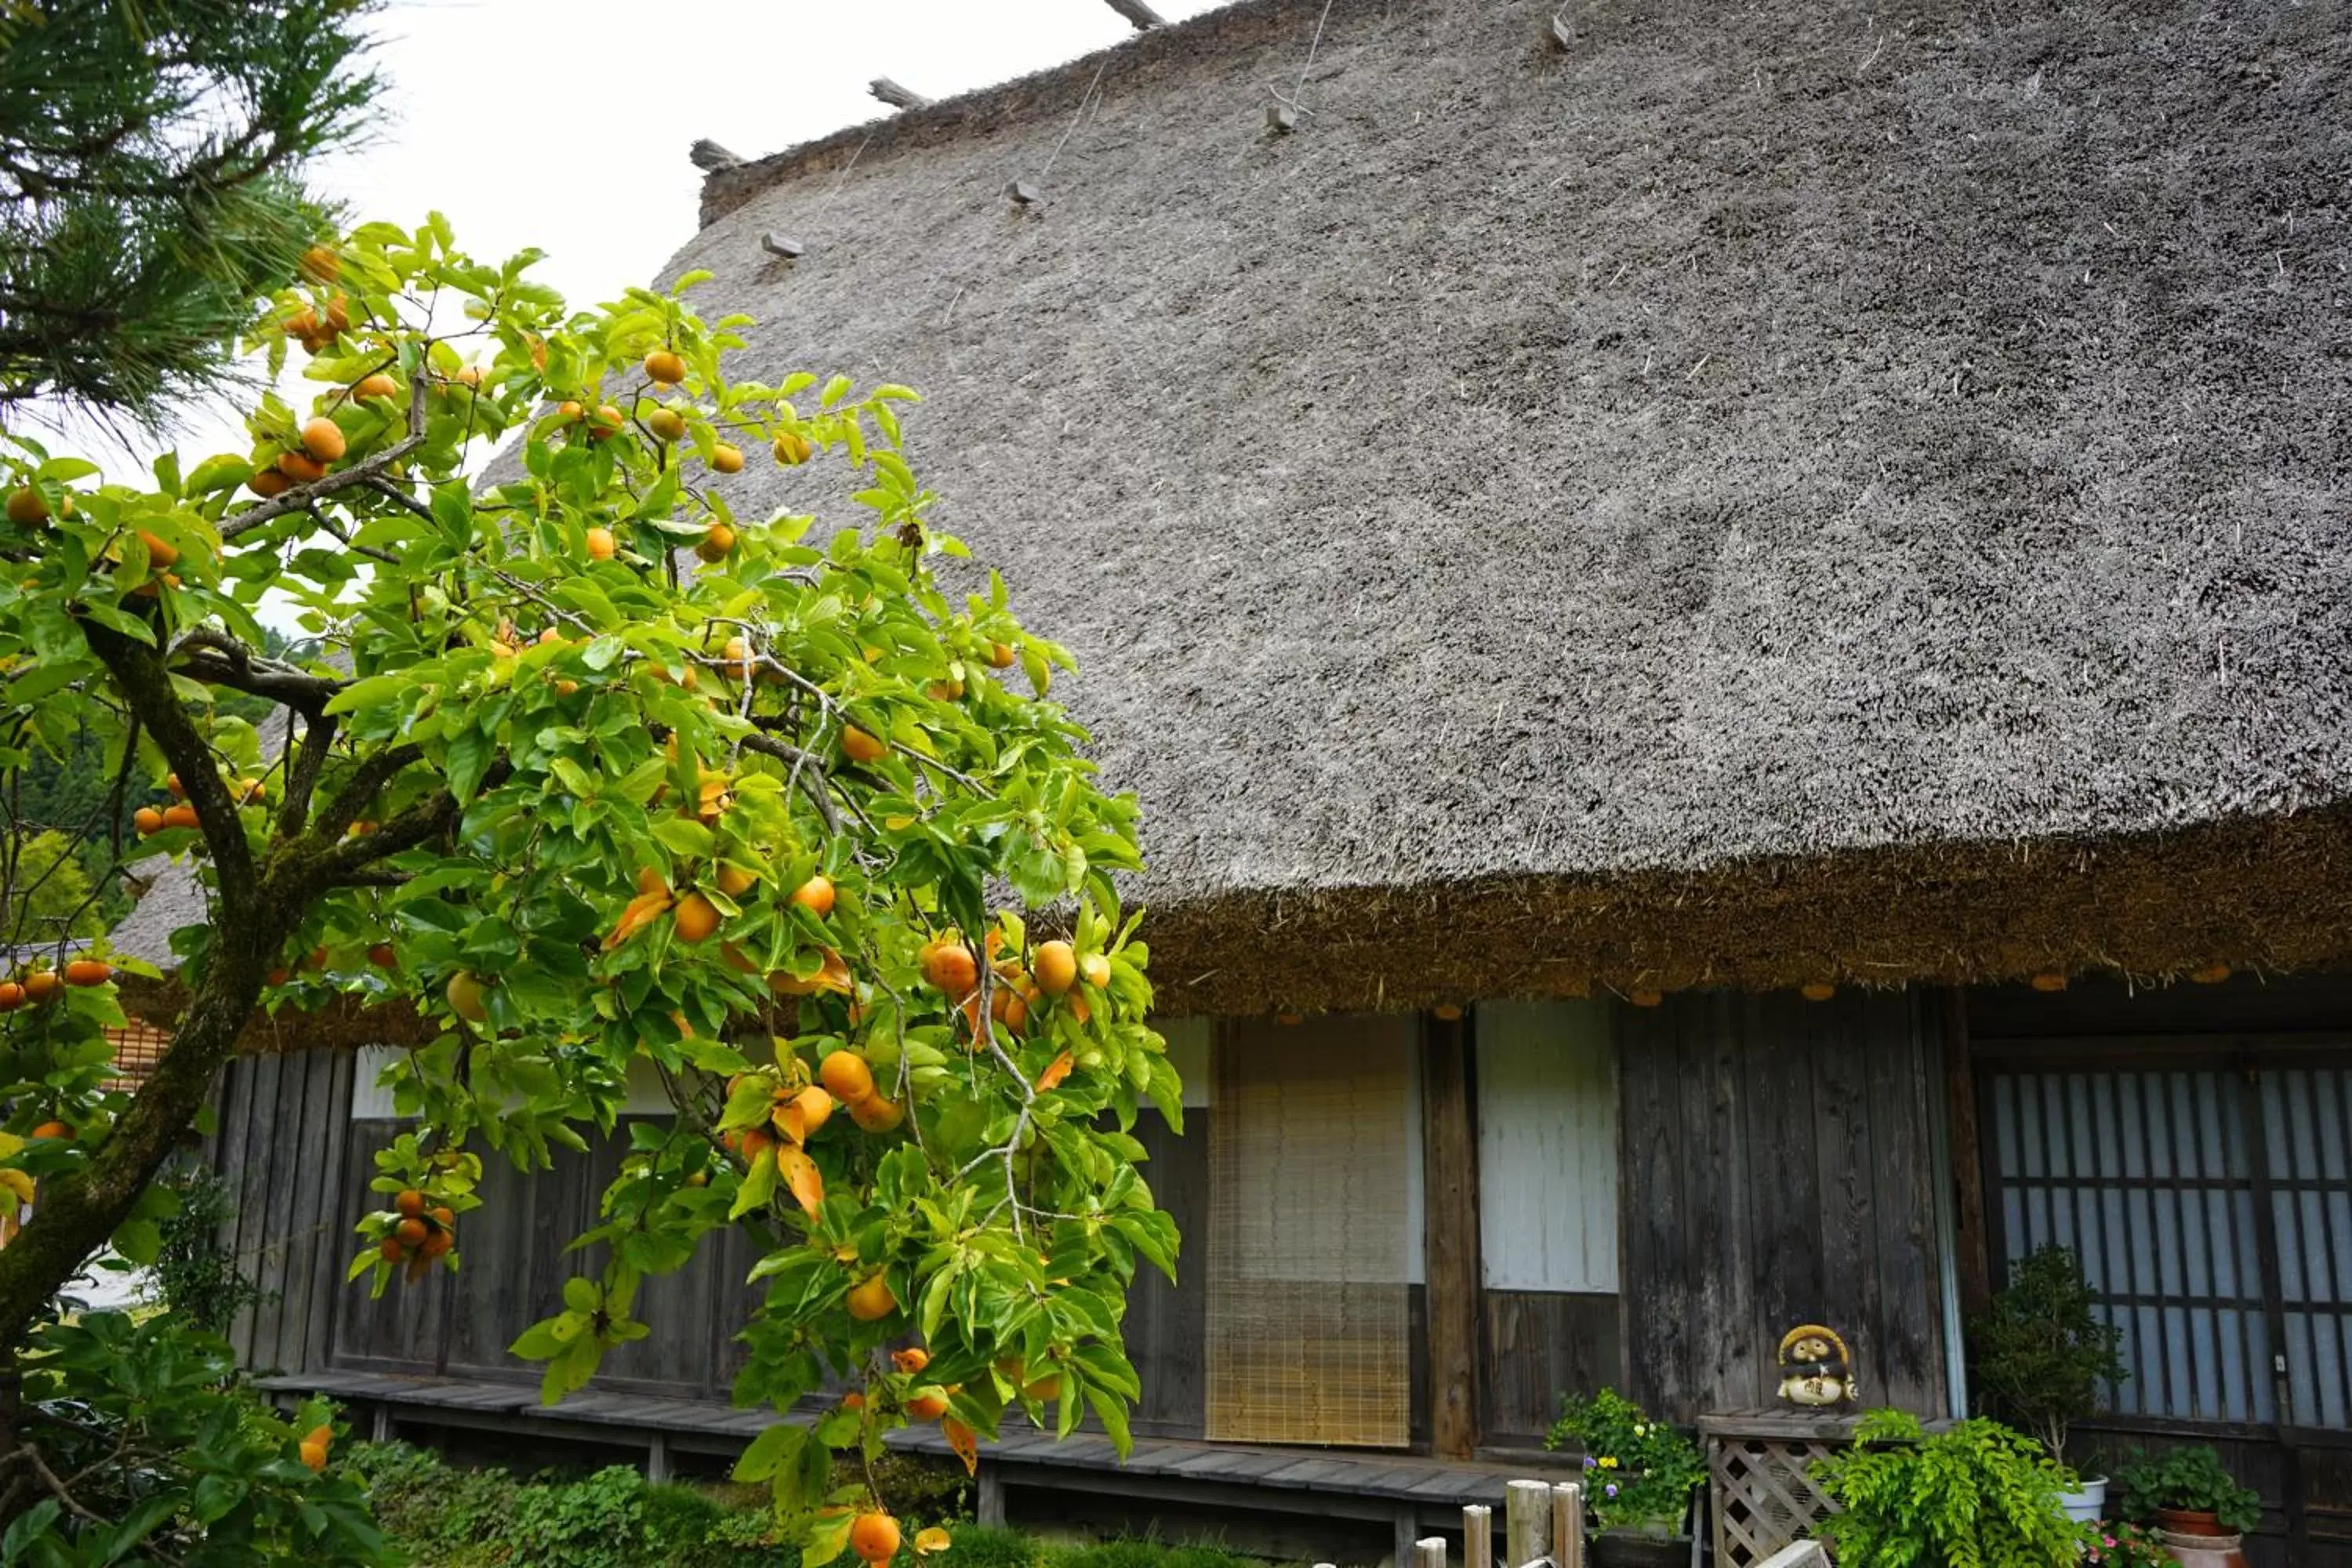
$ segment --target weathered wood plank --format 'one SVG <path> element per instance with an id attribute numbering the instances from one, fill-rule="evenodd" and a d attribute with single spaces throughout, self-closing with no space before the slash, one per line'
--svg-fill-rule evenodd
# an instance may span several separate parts
<path id="1" fill-rule="evenodd" d="M 217 1171 L 228 1186 L 233 1211 L 225 1224 L 225 1243 L 236 1267 L 257 1284 L 261 1212 L 266 1202 L 267 1166 L 255 1167 L 254 1102 L 262 1058 L 242 1057 L 232 1064 L 227 1081 Z M 242 1363 L 250 1363 L 253 1342 L 255 1307 L 249 1304 L 237 1313 L 227 1336 Z"/>
<path id="2" fill-rule="evenodd" d="M 331 1065 L 325 1094 L 327 1115 L 314 1168 L 321 1191 L 320 1205 L 325 1228 L 312 1254 L 309 1307 L 299 1356 L 293 1364 L 304 1371 L 327 1364 L 347 1261 L 360 1245 L 351 1228 L 364 1209 L 359 1196 L 349 1189 L 347 1178 L 352 1089 L 357 1073 L 357 1054 L 351 1051 L 326 1052 Z"/>
<path id="3" fill-rule="evenodd" d="M 1675 1085 L 1682 1065 L 1670 1006 L 1619 1009 L 1616 1015 L 1621 1088 L 1621 1223 L 1623 1271 L 1621 1285 L 1621 1338 L 1625 1349 L 1630 1395 L 1658 1414 L 1680 1419 L 1689 1380 L 1690 1335 L 1705 1330 L 1693 1321 L 1684 1276 L 1685 1230 L 1683 1132 Z"/>
<path id="4" fill-rule="evenodd" d="M 1441 1456 L 1467 1458 L 1477 1447 L 1481 1270 L 1478 1177 L 1479 1149 L 1473 1099 L 1469 1028 L 1464 1020 L 1427 1017 L 1423 1020 L 1423 1132 L 1424 1168 L 1424 1275 L 1426 1289 L 1426 1384 L 1433 1451 Z"/>
<path id="5" fill-rule="evenodd" d="M 596 1379 L 600 1385 L 664 1395 L 693 1398 L 714 1386 L 719 1361 L 714 1337 L 701 1329 L 711 1321 L 721 1289 L 718 1249 L 706 1247 L 677 1274 L 645 1279 L 633 1314 L 654 1329 L 647 1339 L 619 1347 L 607 1355 Z M 586 1178 L 590 1215 L 619 1173 L 621 1163 L 629 1152 L 629 1127 L 648 1118 L 623 1118 L 612 1137 L 600 1141 L 593 1152 Z"/>
<path id="6" fill-rule="evenodd" d="M 1622 1011 L 1622 1138 L 1626 1383 L 1645 1405 L 1675 1420 L 1767 1402 L 1777 1381 L 1771 1355 L 1781 1333 L 1800 1321 L 1825 1321 L 1848 1335 L 1867 1393 L 1931 1413 L 1941 1408 L 1943 1336 L 1936 1274 L 1931 1127 L 1922 1030 L 1915 999 L 1900 994 L 1849 994 L 1823 1003 L 1722 993 L 1670 997 L 1663 1007 Z"/>
<path id="7" fill-rule="evenodd" d="M 396 1278 L 380 1298 L 370 1298 L 367 1276 L 341 1288 L 333 1358 L 337 1365 L 358 1370 L 433 1375 L 441 1372 L 440 1351 L 447 1298 L 446 1271 L 435 1270 L 414 1285 Z M 344 1158 L 345 1191 L 364 1194 L 374 1173 L 373 1154 L 406 1126 L 399 1121 L 370 1121 L 352 1123 Z M 352 1201 L 377 1204 L 375 1194 Z"/>
<path id="8" fill-rule="evenodd" d="M 1875 1171 L 1864 1048 L 1869 1034 L 1870 993 L 1843 991 L 1832 1003 L 1810 1004 L 1792 998 L 1801 1026 L 1794 1037 L 1810 1065 L 1814 1107 L 1817 1219 L 1814 1247 L 1821 1262 L 1821 1292 L 1799 1310 L 1801 1319 L 1838 1327 L 1869 1366 L 1866 1375 L 1876 1398 L 1885 1394 L 1884 1313 L 1874 1250 L 1873 1184 L 1895 1177 L 1901 1149 L 1889 1147 L 1889 1168 Z M 1908 1026 L 1898 1018 L 1893 1037 L 1868 1042 L 1916 1064 L 1907 1045 Z"/>
<path id="9" fill-rule="evenodd" d="M 1209 1219 L 1209 1146 L 1212 1112 L 1204 1107 L 1186 1110 L 1182 1136 L 1178 1136 L 1156 1110 L 1139 1111 L 1132 1133 L 1149 1155 L 1140 1172 L 1159 1205 L 1174 1218 L 1181 1241 L 1176 1279 L 1172 1282 L 1148 1265 L 1139 1265 L 1123 1326 L 1129 1353 L 1142 1384 L 1142 1396 L 1130 1417 L 1131 1428 L 1139 1436 L 1197 1437 L 1204 1434 L 1206 1386 L 1205 1313 L 1207 1272 L 1204 1257 Z"/>
<path id="10" fill-rule="evenodd" d="M 1769 1262 L 1758 1279 L 1753 1313 L 1744 1331 L 1769 1352 L 1790 1326 L 1848 1314 L 1829 1302 L 1821 1238 L 1821 1110 L 1811 1057 L 1792 1009 L 1832 1004 L 1807 1004 L 1790 995 L 1781 1007 L 1760 1016 L 1769 1026 L 1753 1037 L 1744 1064 L 1748 1146 L 1755 1154 L 1748 1214 L 1757 1258 Z M 1678 1413 L 1686 1420 L 1702 1410 L 1759 1404 L 1769 1390 L 1749 1387 L 1695 1394 Z"/>
<path id="11" fill-rule="evenodd" d="M 1685 1288 L 1702 1331 L 1691 1350 L 1692 1386 L 1707 1399 L 1758 1386 L 1768 1357 L 1760 1352 L 1755 1336 L 1736 1328 L 1756 1319 L 1757 1255 L 1748 1219 L 1749 1190 L 1759 1179 L 1748 1134 L 1744 1086 L 1747 1040 L 1757 1034 L 1760 998 L 1717 993 L 1706 1008 L 1685 1008 L 1681 1104 L 1686 1125 L 1684 1152 L 1687 1218 Z"/>
<path id="12" fill-rule="evenodd" d="M 272 1055 L 257 1058 L 251 1163 L 257 1168 L 260 1185 L 254 1197 L 247 1236 L 254 1277 L 264 1291 L 252 1310 L 250 1338 L 242 1353 L 247 1364 L 277 1365 L 277 1344 L 288 1294 L 287 1247 L 299 1186 L 294 1162 L 306 1152 L 300 1144 L 300 1058 Z"/>
<path id="13" fill-rule="evenodd" d="M 348 1234 L 340 1208 L 340 1172 L 335 1163 L 339 1132 L 348 1121 L 348 1096 L 338 1100 L 339 1070 L 348 1063 L 348 1052 L 308 1052 L 301 1057 L 300 1167 L 304 1173 L 293 1211 L 293 1227 L 287 1239 L 284 1271 L 286 1297 L 274 1363 L 288 1370 L 304 1365 L 313 1336 L 313 1321 L 328 1313 L 332 1300 L 319 1290 L 321 1255 L 338 1250 Z"/>
<path id="14" fill-rule="evenodd" d="M 1990 1237 L 1984 1206 L 1984 1180 L 1968 993 L 1953 986 L 1941 991 L 1939 1015 L 1950 1163 L 1948 1179 L 1954 1184 L 1957 1284 L 1964 1314 L 1983 1311 L 1992 1296 Z"/>
<path id="15" fill-rule="evenodd" d="M 1865 1054 L 1874 1152 L 1871 1192 L 1878 1304 L 1878 1388 L 1867 1394 L 1925 1415 L 1947 1410 L 1948 1374 L 1942 1312 L 1943 1284 L 1936 1215 L 1936 1185 L 1948 1177 L 1934 1160 L 1932 1097 L 1943 1093 L 1930 1047 L 1936 997 L 1916 992 L 1874 996 L 1871 1010 L 1878 1022 Z M 1889 1048 L 1895 1038 L 1906 1048 Z"/>

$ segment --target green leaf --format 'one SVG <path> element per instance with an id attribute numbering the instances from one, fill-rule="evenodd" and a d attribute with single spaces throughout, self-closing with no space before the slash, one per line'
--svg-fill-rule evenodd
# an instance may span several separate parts
<path id="1" fill-rule="evenodd" d="M 650 829 L 655 838 L 674 853 L 687 858 L 701 858 L 709 856 L 716 842 L 710 830 L 693 819 L 682 817 L 667 817 L 656 821 Z"/>
<path id="2" fill-rule="evenodd" d="M 194 497 L 233 489 L 245 483 L 254 473 L 253 466 L 243 458 L 224 454 L 205 458 L 187 476 L 183 488 L 184 494 Z"/>
<path id="3" fill-rule="evenodd" d="M 490 737 L 478 730 L 467 730 L 454 737 L 449 743 L 446 769 L 451 792 L 459 802 L 470 801 L 493 760 L 493 744 Z"/>
<path id="4" fill-rule="evenodd" d="M 343 714 L 387 705 L 409 696 L 417 688 L 414 677 L 406 674 L 383 674 L 360 679 L 346 688 L 329 701 L 325 710 L 331 714 Z"/>
<path id="5" fill-rule="evenodd" d="M 772 1201 L 778 1180 L 777 1165 L 772 1158 L 761 1158 L 751 1161 L 749 1172 L 740 1184 L 729 1214 L 730 1220 L 740 1218 L 745 1214 Z"/>
<path id="6" fill-rule="evenodd" d="M 152 1220 L 135 1219 L 127 1221 L 117 1228 L 112 1238 L 113 1248 L 129 1261 L 142 1267 L 152 1266 L 160 1253 L 163 1240 L 160 1227 Z"/>
<path id="7" fill-rule="evenodd" d="M 771 1479 L 784 1467 L 797 1464 L 800 1448 L 808 1439 L 807 1428 L 782 1421 L 761 1431 L 739 1459 L 731 1474 L 735 1481 L 751 1483 Z"/>
<path id="8" fill-rule="evenodd" d="M 1129 1456 L 1132 1448 L 1126 1402 L 1114 1394 L 1089 1386 L 1086 1391 L 1087 1403 L 1101 1422 L 1122 1459 Z"/>

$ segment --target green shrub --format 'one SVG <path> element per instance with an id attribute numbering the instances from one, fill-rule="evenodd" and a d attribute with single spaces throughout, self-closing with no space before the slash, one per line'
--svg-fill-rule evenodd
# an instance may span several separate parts
<path id="1" fill-rule="evenodd" d="M 1547 1449 L 1558 1449 L 1572 1440 L 1584 1449 L 1585 1488 L 1588 1507 L 1600 1528 L 1671 1534 L 1680 1528 L 1693 1495 L 1707 1479 L 1705 1458 L 1695 1442 L 1667 1423 L 1649 1417 L 1639 1406 L 1606 1387 L 1591 1399 L 1563 1398 L 1561 1416 L 1544 1439 Z"/>
<path id="2" fill-rule="evenodd" d="M 645 1479 L 633 1467 L 616 1466 L 596 1471 L 583 1480 L 562 1485 L 523 1487 L 516 1493 L 514 1516 L 507 1532 L 519 1568 L 634 1568 L 641 1555 Z"/>
<path id="3" fill-rule="evenodd" d="M 2139 1453 L 2115 1468 L 2114 1479 L 2122 1496 L 2121 1510 L 2126 1518 L 2144 1523 L 2152 1521 L 2158 1509 L 2213 1513 L 2225 1530 L 2239 1533 L 2258 1528 L 2262 1513 L 2259 1493 L 2236 1482 L 2210 1446 L 2197 1445 L 2174 1448 L 2153 1457 Z"/>
<path id="4" fill-rule="evenodd" d="M 1039 1542 L 1026 1534 L 1008 1529 L 967 1524 L 951 1527 L 952 1547 L 943 1562 L 951 1562 L 955 1568 L 1043 1568 L 1046 1555 Z"/>
<path id="5" fill-rule="evenodd" d="M 333 1423 L 325 1401 L 309 1400 L 289 1419 L 274 1411 L 240 1378 L 232 1347 L 172 1311 L 137 1320 L 120 1311 L 89 1311 L 70 1321 L 44 1321 L 31 1331 L 10 1393 L 12 1488 L 0 1501 L 11 1510 L 0 1536 L 0 1563 L 76 1568 L 130 1563 L 300 1563 L 310 1568 L 373 1568 L 389 1561 L 359 1484 L 338 1465 L 315 1474 L 300 1457 L 305 1436 Z"/>
<path id="6" fill-rule="evenodd" d="M 1202 1545 L 1172 1545 L 1147 1539 L 1126 1538 L 1050 1553 L 1050 1568 L 1264 1568 L 1257 1560 L 1240 1556 L 1214 1548 Z M 968 1530 L 956 1532 L 956 1547 L 948 1554 L 951 1558 L 962 1550 L 965 1537 L 977 1531 Z M 954 1568 L 970 1568 L 969 1564 L 959 1563 Z"/>
<path id="7" fill-rule="evenodd" d="M 971 1479 L 960 1462 L 947 1458 L 887 1449 L 874 1459 L 872 1469 L 875 1482 L 898 1515 L 906 1520 L 950 1521 L 971 1517 Z"/>
<path id="8" fill-rule="evenodd" d="M 205 1331 L 226 1334 L 239 1311 L 271 1296 L 238 1269 L 236 1253 L 221 1238 L 235 1213 L 231 1186 L 206 1164 L 190 1163 L 162 1176 L 157 1184 L 177 1195 L 178 1207 L 157 1223 L 161 1242 L 150 1273 L 163 1305 Z"/>
<path id="9" fill-rule="evenodd" d="M 631 1568 L 656 1563 L 666 1568 L 798 1568 L 798 1552 L 782 1544 L 765 1493 L 741 1489 L 647 1484 L 632 1468 L 613 1467 L 568 1481 L 548 1474 L 521 1482 L 501 1469 L 453 1467 L 427 1449 L 398 1442 L 358 1445 L 348 1458 L 351 1468 L 367 1486 L 384 1533 L 415 1556 L 422 1568 Z"/>
<path id="10" fill-rule="evenodd" d="M 1994 1415 L 2018 1425 L 2042 1441 L 2054 1459 L 2063 1464 L 2070 1426 L 2096 1414 L 2101 1383 L 2118 1384 L 2127 1375 L 2119 1355 L 2121 1330 L 2098 1321 L 2095 1300 L 2074 1251 L 2051 1244 L 2014 1264 L 2011 1282 L 1969 1326 L 1969 1361 L 1980 1392 Z"/>
<path id="11" fill-rule="evenodd" d="M 503 1469 L 451 1467 L 433 1451 L 401 1442 L 355 1444 L 346 1460 L 352 1470 L 367 1487 L 378 1523 L 387 1535 L 437 1566 L 488 1560 L 485 1553 L 501 1538 L 515 1511 L 516 1481 Z"/>
<path id="12" fill-rule="evenodd" d="M 1831 1543 L 1840 1568 L 2074 1568 L 2092 1533 L 2065 1516 L 2058 1500 L 2074 1477 L 2043 1454 L 2034 1440 L 1990 1420 L 1972 1419 L 1929 1437 L 1911 1414 L 1882 1408 L 1864 1416 L 1850 1450 L 1813 1463 L 1810 1472 L 1843 1510 L 1823 1521 L 1819 1532 Z"/>

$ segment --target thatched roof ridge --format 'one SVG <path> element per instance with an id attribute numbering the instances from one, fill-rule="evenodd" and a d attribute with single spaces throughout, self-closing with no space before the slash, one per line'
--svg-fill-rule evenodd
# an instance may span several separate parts
<path id="1" fill-rule="evenodd" d="M 2115 866 L 2132 842 L 2233 829 L 2352 800 L 2352 15 L 2273 0 L 2231 5 L 1854 4 L 1576 7 L 1577 48 L 1547 47 L 1548 3 L 1337 0 L 1297 134 L 1265 135 L 1262 106 L 1296 79 L 1319 4 L 1255 0 L 1045 74 L 713 177 L 706 226 L 671 266 L 713 269 L 698 304 L 762 320 L 739 374 L 831 368 L 922 388 L 910 445 L 950 525 L 1007 574 L 1024 614 L 1082 657 L 1068 695 L 1115 781 L 1143 795 L 1152 897 L 1209 972 L 1281 907 L 1404 931 L 1407 907 L 1471 929 L 1506 888 L 1528 910 L 1568 889 L 1791 877 L 1843 861 L 2010 889 L 2033 845 Z M 1802 977 L 1762 928 L 1676 938 L 1677 894 L 1605 955 L 1562 907 L 1525 942 L 1591 981 L 1643 968 L 1762 982 Z M 2286 906 L 2216 953 L 2206 891 L 2185 888 L 2133 947 L 2155 969 L 2352 944 L 2340 900 Z M 2262 842 L 2307 859 L 2245 869 L 2284 886 L 2345 862 L 2341 816 Z M 732 492 L 742 509 L 815 504 L 829 481 L 755 464 Z M 1923 970 L 1962 978 L 2019 972 L 1983 942 Z M 1000 195 L 1061 148 L 1040 218 Z M 2095 961 L 2115 932 L 2086 928 L 2021 963 Z M 1803 963 L 1854 972 L 1860 952 L 1807 941 Z M 809 244 L 790 266 L 759 250 L 768 229 Z M 1235 1006 L 1328 984 L 1254 981 Z M 1901 881 L 1858 906 L 1900 920 Z"/>
<path id="2" fill-rule="evenodd" d="M 1107 96 L 1150 76 L 1181 71 L 1195 58 L 1223 55 L 1295 33 L 1303 0 L 1244 0 L 1143 32 L 1108 48 L 1018 79 L 856 124 L 792 148 L 715 172 L 705 178 L 699 220 L 705 227 L 776 185 L 814 176 L 832 178 L 865 158 L 885 161 L 907 152 L 1020 131 L 1073 114 L 1098 91 Z M 1305 7 L 1310 27 L 1321 7 L 1318 0 Z M 1006 180 L 1032 171 L 1007 170 Z M 1303 58 L 1307 38 L 1296 39 Z"/>

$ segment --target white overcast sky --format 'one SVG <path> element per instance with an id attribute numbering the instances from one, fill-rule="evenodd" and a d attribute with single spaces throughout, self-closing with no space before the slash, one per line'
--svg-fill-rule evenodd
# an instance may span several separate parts
<path id="1" fill-rule="evenodd" d="M 701 174 L 688 160 L 688 144 L 705 136 L 750 159 L 892 112 L 866 93 L 867 81 L 883 75 L 936 99 L 1021 76 L 1134 36 L 1131 26 L 1097 0 L 396 0 L 372 20 L 375 68 L 386 80 L 369 140 L 317 168 L 317 184 L 350 205 L 353 218 L 415 225 L 432 209 L 446 214 L 464 249 L 492 260 L 533 245 L 548 254 L 536 274 L 578 305 L 607 300 L 625 284 L 646 282 L 695 232 Z M 191 458 L 246 444 L 232 415 L 194 408 L 172 441 Z M 1213 9 L 1223 0 L 1151 0 L 1160 15 L 1174 21 Z M 121 458 L 93 450 L 111 471 Z"/>

